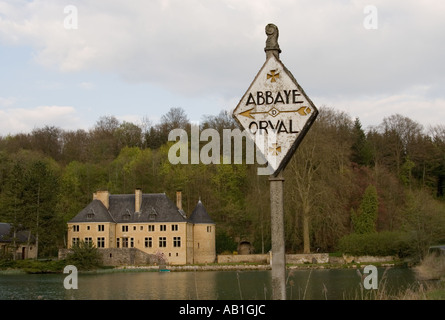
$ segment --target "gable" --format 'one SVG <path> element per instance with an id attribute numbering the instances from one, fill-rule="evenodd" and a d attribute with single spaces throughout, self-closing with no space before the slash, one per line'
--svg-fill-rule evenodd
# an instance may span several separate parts
<path id="1" fill-rule="evenodd" d="M 67 223 L 86 222 L 115 222 L 110 214 L 106 208 L 100 200 L 94 200 L 89 204 L 82 210 L 72 219 Z"/>

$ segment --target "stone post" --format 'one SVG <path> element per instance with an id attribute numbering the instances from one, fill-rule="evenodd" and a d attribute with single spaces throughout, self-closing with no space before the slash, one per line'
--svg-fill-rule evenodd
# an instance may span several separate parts
<path id="1" fill-rule="evenodd" d="M 269 176 L 270 188 L 271 216 L 271 230 L 272 252 L 272 257 L 271 261 L 272 265 L 272 296 L 273 300 L 286 300 L 286 290 L 285 283 L 286 273 L 285 250 L 284 223 L 284 204 L 283 191 L 284 179 L 280 172 L 277 177 Z"/>

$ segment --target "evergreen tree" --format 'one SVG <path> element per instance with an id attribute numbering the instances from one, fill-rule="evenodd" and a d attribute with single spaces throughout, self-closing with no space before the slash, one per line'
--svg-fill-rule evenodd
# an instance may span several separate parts
<path id="1" fill-rule="evenodd" d="M 351 147 L 351 161 L 360 165 L 368 166 L 371 165 L 373 157 L 372 150 L 371 146 L 362 128 L 359 118 L 356 118 L 354 124 L 353 133 L 354 141 Z"/>
<path id="2" fill-rule="evenodd" d="M 354 138 L 354 142 L 351 148 L 352 153 L 351 154 L 351 161 L 356 163 L 362 166 L 367 166 L 371 165 L 373 157 L 371 145 L 366 137 L 365 133 L 362 128 L 362 125 L 359 118 L 355 118 L 353 133 Z"/>
<path id="3" fill-rule="evenodd" d="M 359 209 L 356 211 L 353 210 L 351 218 L 352 218 L 352 222 L 355 233 L 362 234 L 376 232 L 376 223 L 378 215 L 378 198 L 376 189 L 374 185 L 369 185 L 366 189 L 362 200 Z"/>

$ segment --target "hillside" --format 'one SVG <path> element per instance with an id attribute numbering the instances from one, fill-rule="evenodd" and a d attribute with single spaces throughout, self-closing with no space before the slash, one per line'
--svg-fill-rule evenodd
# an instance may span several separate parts
<path id="1" fill-rule="evenodd" d="M 93 192 L 102 189 L 109 190 L 111 194 L 133 193 L 135 188 L 141 188 L 144 193 L 164 192 L 173 200 L 178 189 L 183 193 L 183 208 L 189 215 L 199 197 L 217 224 L 217 253 L 236 250 L 238 240 L 251 241 L 257 253 L 270 251 L 269 190 L 268 176 L 257 175 L 257 164 L 171 164 L 168 157 L 169 149 L 175 143 L 167 141 L 169 132 L 176 128 L 183 128 L 191 139 L 191 124 L 182 108 L 172 108 L 162 118 L 159 124 L 154 125 L 145 120 L 138 124 L 118 121 L 115 117 L 101 117 L 91 130 L 66 131 L 59 128 L 48 126 L 24 133 L 0 138 L 0 221 L 9 222 L 31 231 L 39 236 L 39 252 L 42 257 L 57 255 L 57 248 L 65 246 L 66 222 L 91 201 Z M 285 206 L 286 250 L 290 252 L 317 251 L 330 252 L 339 250 L 389 252 L 420 257 L 429 245 L 445 241 L 445 126 L 425 128 L 415 121 L 398 114 L 386 118 L 371 128 L 363 129 L 359 119 L 351 119 L 347 114 L 328 108 L 321 108 L 319 116 L 284 172 L 285 184 Z M 228 113 L 222 112 L 216 116 L 205 116 L 200 129 L 215 128 L 222 136 L 223 129 L 233 129 L 238 127 Z M 208 142 L 200 141 L 201 152 Z"/>

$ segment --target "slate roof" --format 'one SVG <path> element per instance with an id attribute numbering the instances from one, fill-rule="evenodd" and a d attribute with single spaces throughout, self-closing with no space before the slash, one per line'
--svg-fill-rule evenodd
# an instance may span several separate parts
<path id="1" fill-rule="evenodd" d="M 74 218 L 69 221 L 70 223 L 75 222 L 115 222 L 113 218 L 110 213 L 100 200 L 94 200 L 77 214 Z"/>
<path id="2" fill-rule="evenodd" d="M 189 219 L 189 221 L 195 224 L 214 224 L 214 222 L 210 217 L 207 212 L 207 211 L 201 201 L 200 199 L 198 203 L 194 209 Z"/>
<path id="3" fill-rule="evenodd" d="M 135 212 L 135 194 L 109 195 L 109 209 L 107 210 L 100 200 L 94 200 L 68 223 L 79 222 L 106 222 L 127 223 L 150 222 L 186 222 L 187 220 L 183 212 L 180 212 L 174 203 L 163 193 L 155 194 L 142 194 L 142 200 L 140 212 Z"/>
<path id="4" fill-rule="evenodd" d="M 0 223 L 0 242 L 12 242 L 13 235 L 13 231 L 10 224 L 8 223 Z M 18 242 L 23 242 L 23 243 L 28 241 L 29 232 L 25 230 L 21 230 L 21 231 L 16 232 L 16 238 Z M 32 235 L 31 237 L 31 241 L 34 241 L 34 237 Z"/>

